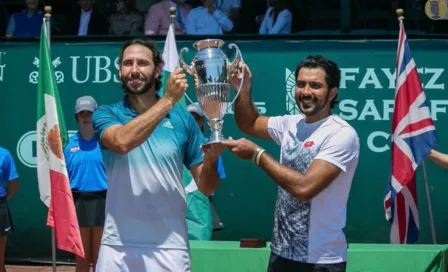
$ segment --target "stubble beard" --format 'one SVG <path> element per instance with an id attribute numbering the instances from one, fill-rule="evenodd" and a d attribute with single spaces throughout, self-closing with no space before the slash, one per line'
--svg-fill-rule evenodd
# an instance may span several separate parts
<path id="1" fill-rule="evenodd" d="M 126 78 L 124 79 L 122 79 L 122 88 L 126 94 L 135 95 L 141 95 L 145 94 L 150 91 L 153 87 L 155 83 L 155 79 L 154 75 L 149 76 L 143 85 L 137 88 L 133 88 L 128 85 L 130 84 L 128 84 L 130 80 Z"/>

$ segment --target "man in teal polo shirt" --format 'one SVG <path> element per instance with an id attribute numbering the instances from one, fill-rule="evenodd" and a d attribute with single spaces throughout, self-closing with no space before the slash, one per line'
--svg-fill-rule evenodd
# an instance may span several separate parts
<path id="1" fill-rule="evenodd" d="M 163 64 L 162 57 L 154 42 L 149 41 L 135 40 L 124 43 L 119 60 L 119 75 L 122 81 L 122 88 L 126 94 L 122 101 L 111 105 L 103 105 L 97 108 L 93 116 L 94 128 L 103 148 L 103 156 L 108 182 L 108 193 L 106 203 L 106 218 L 100 251 L 96 268 L 96 272 L 135 271 L 174 271 L 178 272 L 191 271 L 186 219 L 186 203 L 182 177 L 183 164 L 187 167 L 196 181 L 198 189 L 208 197 L 218 186 L 220 181 L 215 162 L 223 150 L 222 145 L 213 145 L 206 149 L 200 147 L 205 140 L 191 115 L 180 107 L 174 106 L 183 95 L 188 87 L 186 77 L 179 67 L 169 76 L 164 97 L 157 97 L 156 92 L 161 86 L 161 75 Z"/>

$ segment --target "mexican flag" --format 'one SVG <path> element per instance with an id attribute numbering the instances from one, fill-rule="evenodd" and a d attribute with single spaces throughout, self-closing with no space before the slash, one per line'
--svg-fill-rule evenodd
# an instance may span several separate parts
<path id="1" fill-rule="evenodd" d="M 47 225 L 54 228 L 56 248 L 73 253 L 81 257 L 85 257 L 76 214 L 68 177 L 63 150 L 68 140 L 68 136 L 64 120 L 55 77 L 47 38 L 48 34 L 44 23 L 41 28 L 39 62 L 39 72 L 37 96 L 37 162 L 38 184 L 40 194 L 40 198 L 48 208 Z"/>

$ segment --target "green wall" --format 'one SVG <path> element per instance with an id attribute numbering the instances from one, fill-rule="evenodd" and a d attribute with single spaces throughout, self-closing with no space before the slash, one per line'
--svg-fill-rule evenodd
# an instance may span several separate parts
<path id="1" fill-rule="evenodd" d="M 343 74 L 339 96 L 341 102 L 334 111 L 352 124 L 358 132 L 361 144 L 360 162 L 354 179 L 348 206 L 348 218 L 345 230 L 349 243 L 388 243 L 390 228 L 384 217 L 383 200 L 390 170 L 390 134 L 394 94 L 394 75 L 397 41 L 297 41 L 277 40 L 273 41 L 235 41 L 253 72 L 253 98 L 262 113 L 269 115 L 281 115 L 296 112 L 293 96 L 294 77 L 293 72 L 296 65 L 309 54 L 321 54 L 336 61 L 342 70 Z M 2 131 L 0 135 L 0 144 L 12 152 L 20 175 L 20 190 L 10 202 L 16 231 L 8 238 L 7 259 L 51 258 L 50 231 L 45 225 L 46 208 L 39 199 L 35 163 L 35 137 L 38 42 L 12 42 L 0 44 L 0 102 Z M 250 161 L 242 161 L 234 157 L 228 150 L 223 153 L 227 177 L 215 194 L 215 202 L 226 229 L 214 234 L 214 239 L 229 240 L 252 237 L 263 237 L 270 240 L 277 186 Z M 63 43 L 54 41 L 51 48 L 68 130 L 77 130 L 73 116 L 75 99 L 82 95 L 93 95 L 100 104 L 114 103 L 123 96 L 117 76 L 117 60 L 121 42 Z M 448 131 L 443 124 L 447 122 L 446 108 L 448 103 L 444 85 L 448 84 L 446 54 L 448 47 L 447 41 L 422 40 L 409 42 L 419 70 L 422 82 L 428 97 L 439 140 L 438 150 L 448 152 Z M 448 184 L 445 171 L 426 160 L 438 243 L 448 243 L 448 217 L 445 212 Z M 418 175 L 418 197 L 420 212 L 421 243 L 431 243 L 427 208 L 421 171 Z M 231 112 L 225 117 L 224 134 L 234 138 L 245 137 L 237 128 Z M 277 158 L 280 149 L 272 142 L 255 140 Z M 192 41 L 178 42 L 178 49 L 185 46 L 190 47 L 189 61 L 193 55 Z M 60 258 L 66 258 L 70 255 L 57 253 Z M 196 99 L 193 90 L 189 90 L 190 97 Z"/>

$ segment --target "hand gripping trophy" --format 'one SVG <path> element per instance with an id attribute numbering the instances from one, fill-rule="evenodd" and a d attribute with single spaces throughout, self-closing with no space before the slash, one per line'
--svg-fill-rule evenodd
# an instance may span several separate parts
<path id="1" fill-rule="evenodd" d="M 231 107 L 236 100 L 241 89 L 244 78 L 241 81 L 238 92 L 230 104 L 230 87 L 229 78 L 233 71 L 238 68 L 239 62 L 243 62 L 242 56 L 238 47 L 234 43 L 229 44 L 229 49 L 236 48 L 236 54 L 235 58 L 231 63 L 220 47 L 224 46 L 224 41 L 219 39 L 207 39 L 195 42 L 193 46 L 197 51 L 192 61 L 191 65 L 187 65 L 182 56 L 182 52 L 188 52 L 188 48 L 185 47 L 181 49 L 179 56 L 180 65 L 186 72 L 193 76 L 196 95 L 197 96 L 199 105 L 207 118 L 211 133 L 209 139 L 204 145 L 220 143 L 226 140 L 222 133 L 224 117 L 229 107 Z M 190 103 L 194 102 L 185 94 Z M 244 76 L 244 69 L 242 75 Z"/>

